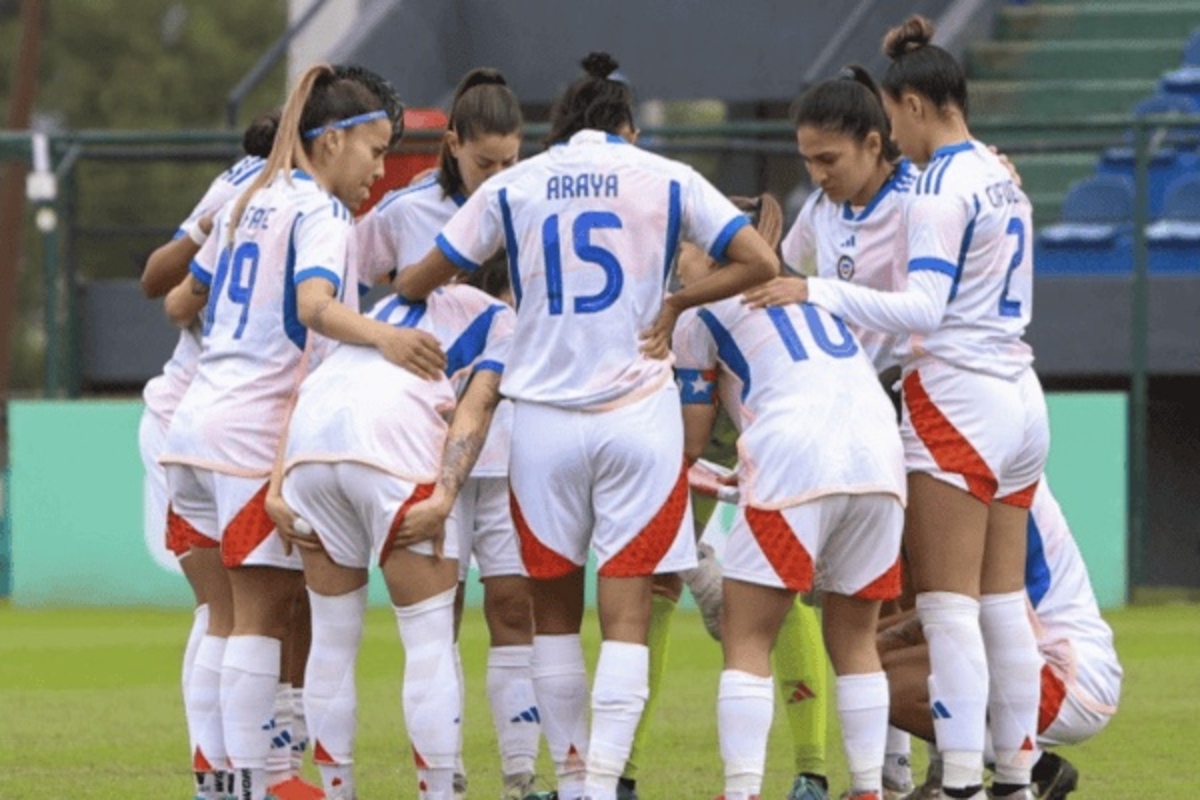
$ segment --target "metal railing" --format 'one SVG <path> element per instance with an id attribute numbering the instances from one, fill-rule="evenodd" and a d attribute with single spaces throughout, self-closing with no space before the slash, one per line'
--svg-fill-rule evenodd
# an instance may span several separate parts
<path id="1" fill-rule="evenodd" d="M 1129 396 L 1130 405 L 1129 454 L 1129 550 L 1131 587 L 1145 575 L 1149 485 L 1148 470 L 1149 339 L 1148 252 L 1145 229 L 1150 220 L 1148 175 L 1156 130 L 1172 127 L 1200 127 L 1200 116 L 1169 115 L 1137 118 L 1124 116 L 1060 119 L 993 121 L 976 125 L 975 135 L 1014 153 L 1044 153 L 1069 149 L 1053 136 L 1074 130 L 1069 150 L 1120 143 L 1128 133 L 1131 138 L 1135 161 L 1136 202 L 1132 230 L 1134 253 L 1130 302 L 1131 306 Z M 237 154 L 240 137 L 232 131 L 211 130 L 164 133 L 140 131 L 80 131 L 51 136 L 53 174 L 59 185 L 70 186 L 72 173 L 85 161 L 144 159 L 229 161 Z M 730 122 L 714 125 L 673 125 L 643 130 L 641 141 L 648 148 L 676 156 L 700 153 L 751 153 L 767 156 L 791 155 L 796 151 L 791 123 L 781 120 Z M 68 192 L 60 192 L 53 198 L 36 201 L 33 209 L 42 241 L 46 350 L 45 395 L 60 396 L 71 382 L 66 375 L 62 339 L 74 319 L 73 292 L 62 292 L 64 267 L 60 262 L 59 218 L 70 205 Z M 0 160 L 31 159 L 30 133 L 0 131 Z M 414 152 L 434 149 L 442 136 L 439 131 L 412 131 L 403 146 Z M 537 150 L 547 127 L 543 125 L 528 125 L 526 131 L 527 151 Z M 73 265 L 66 264 L 67 285 L 73 284 Z"/>

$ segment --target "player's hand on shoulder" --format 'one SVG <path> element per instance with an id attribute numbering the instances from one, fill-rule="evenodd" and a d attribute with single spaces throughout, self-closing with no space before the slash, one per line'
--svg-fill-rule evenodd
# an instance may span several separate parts
<path id="1" fill-rule="evenodd" d="M 389 361 L 427 380 L 433 380 L 443 375 L 447 362 L 446 356 L 436 338 L 427 332 L 409 328 L 392 328 L 388 334 L 378 345 L 379 352 Z"/>
<path id="2" fill-rule="evenodd" d="M 752 308 L 759 309 L 772 306 L 780 306 L 807 302 L 808 298 L 807 282 L 805 278 L 789 276 L 787 277 L 778 277 L 745 292 L 742 297 L 742 302 Z"/>

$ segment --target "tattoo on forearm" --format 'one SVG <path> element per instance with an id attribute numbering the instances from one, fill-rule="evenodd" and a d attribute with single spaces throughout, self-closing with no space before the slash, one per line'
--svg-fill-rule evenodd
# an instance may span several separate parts
<path id="1" fill-rule="evenodd" d="M 439 484 L 447 491 L 456 494 L 468 477 L 484 444 L 487 432 L 486 428 L 482 431 L 477 431 L 456 435 L 452 434 L 446 443 L 443 454 L 442 469 Z"/>

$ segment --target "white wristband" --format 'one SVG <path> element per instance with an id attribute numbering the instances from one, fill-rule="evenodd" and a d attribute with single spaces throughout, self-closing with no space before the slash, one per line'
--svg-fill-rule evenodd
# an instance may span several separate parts
<path id="1" fill-rule="evenodd" d="M 199 247 L 203 247 L 210 233 L 203 231 L 199 224 L 195 224 L 188 227 L 187 232 L 188 237 Z"/>

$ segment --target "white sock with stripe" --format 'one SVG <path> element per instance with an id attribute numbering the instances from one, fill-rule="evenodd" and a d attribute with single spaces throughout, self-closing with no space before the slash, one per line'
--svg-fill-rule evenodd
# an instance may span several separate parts
<path id="1" fill-rule="evenodd" d="M 531 673 L 532 644 L 508 646 L 497 646 L 489 648 L 486 679 L 487 690 L 500 752 L 502 775 L 509 776 L 534 772 L 541 732 L 540 716 L 535 697 Z"/>
<path id="2" fill-rule="evenodd" d="M 1035 760 L 1042 660 L 1038 651 L 1024 591 L 1002 594 L 984 595 L 980 601 L 981 626 L 988 662 L 990 678 L 988 708 L 988 720 L 996 756 L 995 781 L 1002 784 L 1028 785 L 1031 779 L 1031 771 Z"/>
<path id="3" fill-rule="evenodd" d="M 585 796 L 592 800 L 615 800 L 618 780 L 623 772 L 632 746 L 632 742 L 648 697 L 649 648 L 642 644 L 606 640 L 601 646 L 592 693 L 592 720 L 586 762 L 587 770 Z"/>
<path id="4" fill-rule="evenodd" d="M 588 705 L 587 673 L 579 634 L 535 635 L 531 663 L 532 681 L 542 722 L 542 728 L 555 769 L 559 796 L 563 798 L 574 798 L 583 795 L 586 776 L 586 755 L 588 751 L 587 709 Z"/>
<path id="5" fill-rule="evenodd" d="M 273 637 L 257 635 L 238 635 L 229 637 L 222 666 L 221 679 L 221 708 L 227 753 L 234 772 L 234 797 L 238 800 L 264 800 L 267 788 L 266 766 L 271 744 L 270 726 L 280 671 L 281 642 Z"/>
<path id="6" fill-rule="evenodd" d="M 355 673 L 367 600 L 367 586 L 342 595 L 328 596 L 308 590 L 312 619 L 312 639 L 305 671 L 304 704 L 307 724 L 313 744 L 313 760 L 320 773 L 324 789 L 329 797 L 353 797 L 353 761 L 356 727 L 357 700 Z"/>

